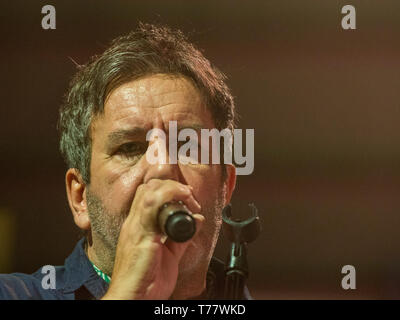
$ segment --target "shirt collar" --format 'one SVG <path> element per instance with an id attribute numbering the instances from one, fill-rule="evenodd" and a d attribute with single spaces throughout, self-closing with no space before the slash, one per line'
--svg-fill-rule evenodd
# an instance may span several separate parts
<path id="1" fill-rule="evenodd" d="M 79 289 L 80 287 L 84 286 L 94 298 L 99 299 L 105 294 L 108 288 L 108 284 L 104 280 L 98 276 L 88 258 L 85 251 L 85 238 L 82 238 L 77 244 L 74 249 L 70 256 L 65 260 L 65 271 L 66 269 L 65 280 L 66 285 L 63 291 L 72 293 Z"/>

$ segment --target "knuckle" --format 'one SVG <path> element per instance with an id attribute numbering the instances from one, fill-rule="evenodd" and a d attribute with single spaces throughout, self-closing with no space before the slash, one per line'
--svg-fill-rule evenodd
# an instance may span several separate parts
<path id="1" fill-rule="evenodd" d="M 170 201 L 177 200 L 182 200 L 186 201 L 190 200 L 192 196 L 191 191 L 188 186 L 181 183 L 173 180 L 169 180 L 151 179 L 146 183 L 141 185 L 137 188 L 137 192 L 141 195 L 141 201 L 143 205 L 148 208 L 153 207 L 157 205 L 161 206 L 163 204 Z"/>
<path id="2" fill-rule="evenodd" d="M 145 185 L 144 184 L 140 184 L 136 189 L 136 194 L 143 192 L 143 191 L 145 187 Z"/>
<path id="3" fill-rule="evenodd" d="M 152 188 L 157 188 L 161 183 L 162 182 L 158 179 L 150 179 L 147 183 L 148 186 Z"/>
<path id="4" fill-rule="evenodd" d="M 155 202 L 155 198 L 153 194 L 147 193 L 146 193 L 143 200 L 143 203 L 145 207 L 150 207 L 154 206 Z"/>

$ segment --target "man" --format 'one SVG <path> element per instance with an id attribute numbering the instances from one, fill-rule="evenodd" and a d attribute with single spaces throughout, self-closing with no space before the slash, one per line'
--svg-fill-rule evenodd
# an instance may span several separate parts
<path id="1" fill-rule="evenodd" d="M 181 32 L 142 23 L 136 31 L 114 40 L 109 48 L 80 69 L 73 79 L 60 112 L 60 149 L 69 167 L 65 179 L 68 199 L 75 223 L 85 234 L 63 266 L 55 269 L 55 287 L 44 289 L 42 269 L 32 275 L 14 274 L 0 276 L 0 298 L 7 299 L 200 299 L 223 298 L 223 266 L 212 256 L 220 229 L 222 208 L 230 202 L 236 179 L 235 169 L 232 164 L 176 163 L 150 163 L 146 155 L 152 143 L 160 143 L 159 139 L 148 141 L 147 134 L 152 129 L 168 130 L 170 122 L 176 121 L 178 128 L 233 130 L 235 115 L 233 99 L 221 73 L 215 68 L 187 41 Z M 188 241 L 181 243 L 164 236 L 160 230 L 157 218 L 161 207 L 165 204 L 179 201 L 183 202 L 191 212 L 196 223 L 196 234 Z"/>

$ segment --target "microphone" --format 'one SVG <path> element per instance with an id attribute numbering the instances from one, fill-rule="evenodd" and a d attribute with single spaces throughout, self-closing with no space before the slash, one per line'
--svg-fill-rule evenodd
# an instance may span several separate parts
<path id="1" fill-rule="evenodd" d="M 162 232 L 175 242 L 185 242 L 192 238 L 195 233 L 196 229 L 196 225 L 195 220 L 186 206 L 181 200 L 177 202 L 170 202 L 166 203 L 160 208 L 158 216 L 158 224 Z"/>

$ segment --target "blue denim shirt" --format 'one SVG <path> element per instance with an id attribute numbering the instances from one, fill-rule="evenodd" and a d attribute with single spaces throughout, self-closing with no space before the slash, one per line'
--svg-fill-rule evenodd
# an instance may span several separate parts
<path id="1" fill-rule="evenodd" d="M 0 299 L 7 300 L 21 299 L 22 300 L 39 300 L 43 299 L 48 300 L 100 299 L 105 294 L 108 288 L 108 284 L 97 274 L 87 256 L 84 249 L 85 239 L 81 239 L 77 244 L 72 253 L 65 261 L 65 266 L 55 266 L 55 289 L 44 289 L 41 282 L 47 273 L 42 273 L 42 268 L 30 275 L 21 273 L 5 274 L 0 274 Z M 224 279 L 224 264 L 216 258 L 212 258 L 207 276 L 207 289 L 203 296 L 195 299 L 223 299 Z M 244 299 L 252 299 L 246 286 L 244 292 Z"/>
<path id="2" fill-rule="evenodd" d="M 0 274 L 0 299 L 32 299 L 36 300 L 41 299 L 52 300 L 56 299 L 67 300 L 75 300 L 77 293 L 85 293 L 88 298 L 91 294 L 95 299 L 101 298 L 106 292 L 108 288 L 108 284 L 98 276 L 90 262 L 84 250 L 84 239 L 81 239 L 77 244 L 72 253 L 65 261 L 64 266 L 55 266 L 56 276 L 55 289 L 44 289 L 42 286 L 42 280 L 47 275 L 42 273 L 42 268 L 30 275 L 21 273 L 5 274 Z"/>

